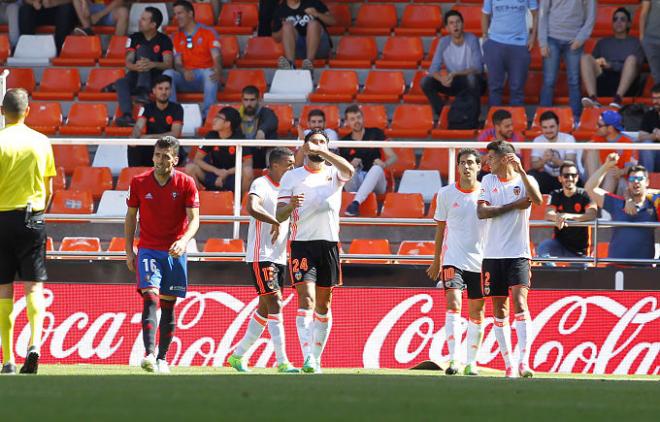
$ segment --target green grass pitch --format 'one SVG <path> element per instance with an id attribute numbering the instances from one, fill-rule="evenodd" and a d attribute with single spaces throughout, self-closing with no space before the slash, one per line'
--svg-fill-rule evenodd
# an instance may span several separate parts
<path id="1" fill-rule="evenodd" d="M 28 420 L 36 422 L 57 420 L 76 421 L 166 421 L 183 420 L 234 421 L 238 420 L 289 421 L 439 421 L 444 420 L 501 421 L 656 421 L 660 420 L 660 376 L 603 376 L 539 374 L 533 379 L 504 380 L 502 372 L 483 370 L 480 377 L 446 376 L 438 371 L 331 369 L 320 375 L 277 375 L 274 369 L 255 370 L 252 374 L 239 374 L 228 368 L 172 368 L 173 374 L 168 376 L 143 373 L 140 368 L 122 366 L 84 365 L 76 366 L 42 365 L 38 376 L 0 376 L 0 421 Z"/>

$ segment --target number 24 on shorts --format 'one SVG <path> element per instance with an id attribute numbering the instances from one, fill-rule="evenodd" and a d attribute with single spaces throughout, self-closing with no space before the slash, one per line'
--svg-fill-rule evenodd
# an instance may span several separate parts
<path id="1" fill-rule="evenodd" d="M 302 260 L 294 259 L 291 261 L 292 265 L 292 272 L 295 273 L 299 271 L 299 270 L 306 271 L 308 270 L 308 262 L 306 258 L 302 258 Z"/>

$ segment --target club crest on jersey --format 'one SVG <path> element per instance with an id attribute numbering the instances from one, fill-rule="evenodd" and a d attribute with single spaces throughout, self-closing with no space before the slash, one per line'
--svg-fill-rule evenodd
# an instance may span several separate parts
<path id="1" fill-rule="evenodd" d="M 298 282 L 299 281 L 301 280 L 303 275 L 301 275 L 303 274 L 299 271 L 295 273 L 295 278 Z"/>
<path id="2" fill-rule="evenodd" d="M 451 281 L 446 281 L 445 283 L 445 287 L 449 289 L 450 287 L 451 289 Z"/>
<path id="3" fill-rule="evenodd" d="M 488 286 L 484 286 L 484 293 L 485 295 L 489 295 L 490 293 L 490 287 Z"/>
<path id="4" fill-rule="evenodd" d="M 519 196 L 521 192 L 521 188 L 519 186 L 515 186 L 513 189 L 513 192 L 515 196 Z"/>
<path id="5" fill-rule="evenodd" d="M 149 199 L 147 200 L 153 199 L 153 195 L 151 193 L 147 193 L 145 196 L 145 199 Z"/>
<path id="6" fill-rule="evenodd" d="M 267 283 L 267 287 L 271 290 L 277 290 L 274 280 L 269 280 Z"/>
<path id="7" fill-rule="evenodd" d="M 326 179 L 326 181 L 332 181 L 332 177 L 328 176 Z"/>
<path id="8" fill-rule="evenodd" d="M 173 199 L 176 199 L 177 197 L 177 192 L 172 192 L 171 194 Z"/>

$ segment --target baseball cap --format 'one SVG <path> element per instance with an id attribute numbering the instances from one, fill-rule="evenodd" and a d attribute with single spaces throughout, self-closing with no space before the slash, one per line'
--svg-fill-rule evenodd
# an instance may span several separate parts
<path id="1" fill-rule="evenodd" d="M 601 118 L 605 125 L 612 126 L 619 131 L 623 131 L 624 127 L 622 123 L 622 119 L 621 114 L 617 112 L 612 110 L 608 110 L 601 113 Z"/>

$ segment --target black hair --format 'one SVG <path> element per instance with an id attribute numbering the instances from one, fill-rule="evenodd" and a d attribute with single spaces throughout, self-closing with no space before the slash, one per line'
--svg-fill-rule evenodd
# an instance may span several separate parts
<path id="1" fill-rule="evenodd" d="M 194 16 L 195 12 L 192 3 L 186 0 L 177 0 L 172 7 L 174 7 L 173 8 L 178 6 L 182 7 L 188 12 L 192 12 L 194 18 Z"/>
<path id="2" fill-rule="evenodd" d="M 156 148 L 163 149 L 172 149 L 174 156 L 178 156 L 179 149 L 180 145 L 178 140 L 175 136 L 167 135 L 158 139 L 155 145 Z"/>
<path id="3" fill-rule="evenodd" d="M 362 112 L 358 104 L 352 104 L 346 108 L 344 114 L 345 116 L 349 114 L 356 113 L 362 114 Z"/>
<path id="4" fill-rule="evenodd" d="M 452 16 L 457 16 L 460 18 L 461 22 L 465 22 L 464 21 L 462 14 L 459 11 L 455 10 L 450 10 L 445 14 L 444 19 L 444 24 L 446 27 L 449 18 Z"/>
<path id="5" fill-rule="evenodd" d="M 492 141 L 487 146 L 487 150 L 495 152 L 498 155 L 504 155 L 510 153 L 515 153 L 515 147 L 510 142 L 504 141 Z"/>
<path id="6" fill-rule="evenodd" d="M 647 177 L 648 179 L 648 170 L 642 165 L 634 165 L 629 167 L 628 167 L 625 174 L 626 174 L 626 179 L 631 173 L 642 172 L 643 172 L 646 178 Z"/>
<path id="7" fill-rule="evenodd" d="M 144 11 L 149 13 L 151 17 L 151 21 L 156 24 L 156 29 L 158 29 L 161 25 L 163 21 L 163 16 L 161 11 L 157 8 L 151 6 L 144 8 Z"/>
<path id="8" fill-rule="evenodd" d="M 293 153 L 290 149 L 283 147 L 278 147 L 269 151 L 267 160 L 269 169 L 273 163 L 279 163 L 284 159 L 293 155 Z"/>
<path id="9" fill-rule="evenodd" d="M 218 113 L 224 115 L 226 120 L 230 122 L 232 132 L 232 136 L 240 131 L 241 127 L 241 117 L 239 112 L 234 108 L 230 106 L 226 106 L 219 110 Z"/>
<path id="10" fill-rule="evenodd" d="M 622 13 L 626 15 L 628 22 L 632 22 L 632 17 L 630 11 L 624 7 L 618 7 L 613 13 L 613 17 L 618 13 Z"/>
<path id="11" fill-rule="evenodd" d="M 499 125 L 503 120 L 512 118 L 512 117 L 511 113 L 507 110 L 503 109 L 498 109 L 493 113 L 491 118 L 493 125 Z"/>
<path id="12" fill-rule="evenodd" d="M 165 82 L 169 83 L 171 87 L 172 85 L 172 79 L 171 77 L 167 75 L 161 74 L 153 79 L 152 84 L 152 89 L 158 85 Z"/>
<path id="13" fill-rule="evenodd" d="M 561 165 L 559 168 L 559 172 L 560 176 L 562 174 L 564 169 L 573 167 L 577 169 L 578 168 L 575 162 L 574 162 L 570 160 L 565 160 Z"/>
<path id="14" fill-rule="evenodd" d="M 328 136 L 325 130 L 321 129 L 310 129 L 306 136 L 305 134 L 304 142 L 308 142 L 310 140 L 312 136 L 319 134 L 323 136 L 326 140 L 327 144 L 330 141 Z"/>
<path id="15" fill-rule="evenodd" d="M 456 161 L 458 165 L 463 155 L 473 155 L 477 164 L 481 164 L 481 154 L 476 150 L 472 148 L 461 148 L 458 153 Z"/>
<path id="16" fill-rule="evenodd" d="M 318 116 L 322 117 L 325 122 L 325 118 L 326 119 L 324 111 L 320 109 L 312 109 L 308 114 L 307 118 L 310 119 L 311 117 Z"/>
<path id="17" fill-rule="evenodd" d="M 660 82 L 657 82 L 651 89 L 651 93 L 660 93 Z"/>
<path id="18" fill-rule="evenodd" d="M 13 88 L 6 91 L 2 103 L 3 113 L 18 117 L 24 115 L 29 105 L 29 95 L 26 89 L 20 88 Z"/>
<path id="19" fill-rule="evenodd" d="M 539 121 L 541 122 L 549 120 L 555 120 L 555 121 L 559 126 L 559 119 L 558 115 L 554 112 L 550 110 L 543 112 L 540 116 Z"/>
<path id="20" fill-rule="evenodd" d="M 260 96 L 260 92 L 258 88 L 256 86 L 252 85 L 246 85 L 242 90 L 242 94 L 250 94 L 254 95 L 258 98 Z"/>

